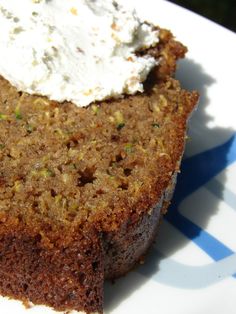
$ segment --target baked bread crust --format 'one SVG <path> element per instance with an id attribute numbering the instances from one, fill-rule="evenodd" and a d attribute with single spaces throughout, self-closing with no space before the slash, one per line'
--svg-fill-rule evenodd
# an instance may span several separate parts
<path id="1" fill-rule="evenodd" d="M 105 278 L 115 278 L 126 273 L 136 264 L 145 253 L 154 238 L 160 218 L 166 211 L 173 191 L 184 147 L 187 121 L 198 99 L 198 93 L 183 91 L 178 82 L 169 76 L 175 71 L 177 59 L 184 56 L 186 48 L 174 40 L 170 32 L 161 29 L 160 34 L 160 44 L 147 52 L 161 59 L 160 65 L 153 72 L 146 84 L 144 93 L 119 99 L 93 104 L 86 108 L 79 108 L 69 103 L 58 104 L 43 97 L 31 96 L 19 92 L 4 79 L 0 78 L 0 249 L 0 294 L 37 304 L 46 304 L 58 310 L 77 310 L 89 313 L 102 312 L 103 296 L 103 283 Z"/>

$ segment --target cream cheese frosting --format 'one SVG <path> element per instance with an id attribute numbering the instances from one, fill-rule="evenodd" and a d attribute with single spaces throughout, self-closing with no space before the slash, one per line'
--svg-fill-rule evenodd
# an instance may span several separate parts
<path id="1" fill-rule="evenodd" d="M 158 31 L 151 25 L 139 18 L 134 10 L 129 9 L 117 1 L 107 0 L 39 0 L 0 0 L 0 74 L 20 91 L 46 96 L 50 99 L 61 102 L 70 101 L 79 106 L 86 106 L 95 101 L 100 101 L 108 98 L 119 97 L 124 94 L 132 94 L 143 91 L 143 82 L 151 70 L 158 62 L 150 55 L 138 56 L 136 52 L 156 45 L 158 41 Z"/>

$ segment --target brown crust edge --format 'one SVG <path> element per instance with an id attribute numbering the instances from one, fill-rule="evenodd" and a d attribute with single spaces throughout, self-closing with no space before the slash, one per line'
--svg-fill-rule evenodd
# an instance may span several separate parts
<path id="1" fill-rule="evenodd" d="M 126 274 L 130 270 L 135 267 L 135 265 L 143 261 L 143 257 L 146 253 L 153 242 L 156 236 L 161 218 L 166 212 L 171 200 L 175 188 L 177 176 L 177 172 L 175 172 L 172 177 L 171 182 L 163 193 L 160 201 L 146 213 L 142 213 L 140 216 L 136 214 L 131 220 L 126 221 L 118 231 L 103 234 L 102 240 L 104 252 L 104 267 L 105 279 L 115 279 Z"/>

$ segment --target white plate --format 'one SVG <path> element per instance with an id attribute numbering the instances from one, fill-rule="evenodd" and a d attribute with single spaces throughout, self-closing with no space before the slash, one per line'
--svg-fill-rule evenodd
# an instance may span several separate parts
<path id="1" fill-rule="evenodd" d="M 162 27 L 171 29 L 178 39 L 188 46 L 189 52 L 186 59 L 180 62 L 177 76 L 185 88 L 198 90 L 201 95 L 199 107 L 192 119 L 189 133 L 191 138 L 187 145 L 182 173 L 179 177 L 176 196 L 169 214 L 164 221 L 156 243 L 152 249 L 145 264 L 121 279 L 117 280 L 114 285 L 107 283 L 105 287 L 105 314 L 202 314 L 209 313 L 220 314 L 224 313 L 231 314 L 236 314 L 236 195 L 236 126 L 235 109 L 236 38 L 235 34 L 216 24 L 189 11 L 167 2 L 154 0 L 134 1 L 138 11 Z M 0 314 L 7 314 L 43 314 L 56 313 L 43 307 L 35 307 L 27 311 L 18 301 L 10 301 L 5 298 L 0 298 Z M 175 212 L 171 211 L 175 207 Z"/>

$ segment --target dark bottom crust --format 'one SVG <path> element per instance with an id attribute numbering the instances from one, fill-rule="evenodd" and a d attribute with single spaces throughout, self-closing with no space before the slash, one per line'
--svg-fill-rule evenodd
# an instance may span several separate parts
<path id="1" fill-rule="evenodd" d="M 13 234 L 0 238 L 0 294 L 6 296 L 22 300 L 27 305 L 29 300 L 35 304 L 46 304 L 58 310 L 84 310 L 89 313 L 102 312 L 103 294 L 103 284 L 104 280 L 103 271 L 103 258 L 99 240 L 96 235 L 92 230 L 82 238 L 75 239 L 74 243 L 67 248 L 57 250 L 54 248 L 45 250 L 40 244 L 40 237 L 30 237 L 26 235 L 19 238 Z"/>
<path id="2" fill-rule="evenodd" d="M 104 279 L 113 279 L 123 275 L 135 266 L 142 258 L 152 243 L 157 232 L 160 219 L 165 212 L 168 206 L 173 193 L 176 181 L 176 174 L 174 174 L 171 183 L 163 194 L 161 201 L 146 214 L 138 215 L 121 227 L 119 231 L 107 233 L 99 237 L 91 230 L 83 239 L 75 239 L 74 244 L 68 248 L 56 250 L 46 250 L 41 247 L 39 236 L 33 238 L 26 235 L 20 238 L 14 234 L 0 238 L 0 294 L 22 300 L 27 305 L 28 299 L 35 304 L 46 304 L 58 310 L 72 309 L 80 311 L 82 309 L 89 313 L 97 312 L 102 313 L 102 306 L 103 287 Z"/>

